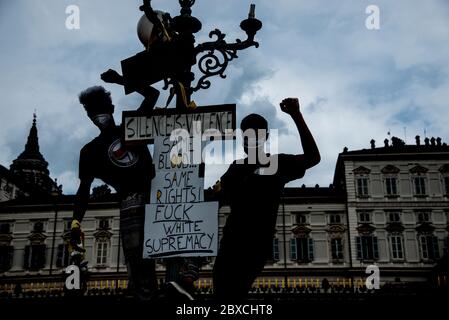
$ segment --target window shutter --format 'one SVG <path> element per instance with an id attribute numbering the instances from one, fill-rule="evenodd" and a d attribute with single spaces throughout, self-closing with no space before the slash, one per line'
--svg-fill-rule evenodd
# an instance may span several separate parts
<path id="1" fill-rule="evenodd" d="M 405 249 L 403 237 L 402 236 L 400 237 L 399 238 L 400 254 L 400 258 L 403 259 L 405 255 Z"/>
<path id="2" fill-rule="evenodd" d="M 425 236 L 421 236 L 420 239 L 420 243 L 421 247 L 422 257 L 423 259 L 427 259 L 429 258 L 428 253 L 427 238 Z"/>
<path id="3" fill-rule="evenodd" d="M 378 238 L 377 237 L 373 237 L 373 258 L 375 259 L 379 259 L 378 241 Z"/>
<path id="4" fill-rule="evenodd" d="M 24 269 L 29 269 L 30 267 L 30 245 L 26 245 L 28 246 L 25 246 L 24 263 Z"/>
<path id="5" fill-rule="evenodd" d="M 363 258 L 362 250 L 361 237 L 357 236 L 356 239 L 357 258 L 357 259 L 362 260 Z"/>
<path id="6" fill-rule="evenodd" d="M 14 253 L 14 247 L 12 246 L 8 246 L 8 262 L 9 262 L 6 267 L 7 267 L 7 270 L 11 269 L 13 261 Z"/>
<path id="7" fill-rule="evenodd" d="M 414 177 L 414 178 L 415 194 L 419 194 L 418 178 L 416 177 Z"/>
<path id="8" fill-rule="evenodd" d="M 273 259 L 274 261 L 278 261 L 279 259 L 279 242 L 277 238 L 274 238 L 273 241 Z"/>
<path id="9" fill-rule="evenodd" d="M 343 251 L 342 240 L 339 238 L 335 239 L 334 238 L 335 248 L 335 258 L 338 259 L 343 259 Z"/>
<path id="10" fill-rule="evenodd" d="M 13 251 L 13 247 L 11 246 L 0 246 L 0 272 L 2 271 L 6 271 L 10 269 L 12 265 Z"/>
<path id="11" fill-rule="evenodd" d="M 331 241 L 331 249 L 332 257 L 333 259 L 337 259 L 336 248 L 336 241 L 337 240 L 333 239 Z"/>
<path id="12" fill-rule="evenodd" d="M 361 179 L 359 178 L 356 180 L 357 184 L 357 193 L 358 195 L 362 195 L 362 186 Z"/>
<path id="13" fill-rule="evenodd" d="M 45 254 L 46 256 L 46 246 L 44 245 L 34 245 L 31 250 L 31 268 L 35 269 L 39 269 L 44 268 L 46 259 Z"/>
<path id="14" fill-rule="evenodd" d="M 448 237 L 444 239 L 444 251 L 446 255 L 449 255 L 449 237 Z"/>
<path id="15" fill-rule="evenodd" d="M 297 245 L 296 238 L 290 240 L 290 258 L 292 261 L 296 261 L 297 259 Z"/>
<path id="16" fill-rule="evenodd" d="M 41 249 L 40 250 L 41 252 L 39 262 L 39 268 L 44 268 L 46 263 L 46 245 L 41 245 Z"/>
<path id="17" fill-rule="evenodd" d="M 313 261 L 314 259 L 314 243 L 312 238 L 309 238 L 308 241 L 308 257 L 310 261 Z"/>
<path id="18" fill-rule="evenodd" d="M 439 259 L 440 257 L 439 253 L 438 238 L 435 236 L 433 236 L 432 239 L 433 256 L 434 259 Z"/>
<path id="19" fill-rule="evenodd" d="M 64 253 L 63 257 L 64 255 L 63 262 L 63 266 L 66 267 L 70 264 L 70 258 L 69 245 L 65 244 L 64 247 Z"/>
<path id="20" fill-rule="evenodd" d="M 64 246 L 63 244 L 59 244 L 57 250 L 57 255 L 56 266 L 60 268 L 63 267 L 64 250 Z"/>

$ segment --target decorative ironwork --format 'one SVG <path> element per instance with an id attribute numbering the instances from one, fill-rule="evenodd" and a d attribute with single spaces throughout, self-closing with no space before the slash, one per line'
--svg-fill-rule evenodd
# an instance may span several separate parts
<path id="1" fill-rule="evenodd" d="M 195 3 L 195 0 L 179 0 L 179 2 L 181 6 L 181 14 L 185 14 L 190 15 L 192 13 L 191 8 Z"/>
<path id="2" fill-rule="evenodd" d="M 216 28 L 214 31 L 210 32 L 209 37 L 211 38 L 215 36 L 218 37 L 216 41 L 200 45 L 205 47 L 209 47 L 209 49 L 204 49 L 200 46 L 197 50 L 198 53 L 204 51 L 208 52 L 199 59 L 198 64 L 199 71 L 203 74 L 198 81 L 196 86 L 191 89 L 195 92 L 201 89 L 209 89 L 212 83 L 207 79 L 214 76 L 219 76 L 223 79 L 227 77 L 224 73 L 228 66 L 229 62 L 238 57 L 237 53 L 237 49 L 229 49 L 224 39 L 226 35 Z"/>
<path id="3" fill-rule="evenodd" d="M 181 15 L 170 19 L 170 25 L 180 36 L 176 37 L 182 44 L 179 48 L 183 56 L 190 56 L 194 57 L 192 66 L 196 64 L 202 75 L 192 89 L 190 82 L 183 83 L 188 95 L 201 89 L 208 89 L 211 85 L 209 78 L 216 76 L 226 79 L 225 71 L 231 61 L 238 57 L 237 52 L 253 46 L 259 48 L 259 43 L 254 40 L 255 35 L 262 27 L 262 22 L 255 18 L 255 4 L 251 5 L 249 14 L 247 19 L 243 20 L 240 25 L 241 29 L 247 34 L 247 39 L 243 41 L 238 39 L 233 43 L 227 43 L 225 39 L 226 35 L 217 28 L 209 33 L 209 38 L 216 40 L 200 44 L 194 47 L 194 40 L 193 36 L 189 37 L 188 35 L 198 32 L 201 28 L 201 22 L 193 16 L 191 8 L 195 4 L 196 0 L 178 0 L 181 7 Z M 139 8 L 145 12 L 150 20 L 154 20 L 154 12 L 151 6 L 151 0 L 143 0 L 143 5 Z M 168 89 L 169 85 L 180 81 L 185 82 L 180 79 L 164 79 L 164 90 Z M 190 73 L 190 70 L 183 70 L 184 74 Z M 183 79 L 181 71 L 178 76 Z M 191 41 L 190 45 L 187 44 Z"/>
<path id="4" fill-rule="evenodd" d="M 386 230 L 390 233 L 402 233 L 404 230 L 405 229 L 401 222 L 389 222 L 387 225 Z"/>
<path id="5" fill-rule="evenodd" d="M 212 83 L 207 79 L 214 76 L 219 76 L 222 78 L 227 78 L 224 73 L 228 66 L 229 62 L 237 58 L 238 58 L 237 51 L 246 49 L 253 46 L 257 48 L 259 47 L 259 43 L 254 40 L 255 34 L 262 28 L 262 24 L 254 15 L 255 6 L 251 5 L 249 17 L 241 23 L 240 27 L 245 31 L 248 37 L 245 41 L 238 39 L 236 39 L 235 43 L 227 43 L 225 39 L 226 35 L 218 29 L 213 30 L 209 35 L 210 38 L 216 37 L 216 41 L 206 42 L 198 45 L 195 49 L 195 55 L 197 56 L 205 52 L 208 52 L 199 59 L 198 64 L 199 71 L 204 74 L 198 81 L 196 86 L 191 89 L 193 93 L 201 89 L 209 89 Z"/>

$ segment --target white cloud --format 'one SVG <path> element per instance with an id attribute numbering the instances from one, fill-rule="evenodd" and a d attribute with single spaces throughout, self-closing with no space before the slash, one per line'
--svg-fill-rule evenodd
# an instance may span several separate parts
<path id="1" fill-rule="evenodd" d="M 252 48 L 239 53 L 240 58 L 231 62 L 226 79 L 212 79 L 212 87 L 193 96 L 199 104 L 238 103 L 237 110 L 239 117 L 263 107 L 270 122 L 276 126 L 285 126 L 280 147 L 282 152 L 302 152 L 292 120 L 278 110 L 278 102 L 288 96 L 298 96 L 307 122 L 316 138 L 322 155 L 322 162 L 297 183 L 328 185 L 332 180 L 336 156 L 345 145 L 351 149 L 368 148 L 371 137 L 381 146 L 388 130 L 401 137 L 406 126 L 409 143 L 426 128 L 429 135 L 442 136 L 444 142 L 449 136 L 449 116 L 446 111 L 449 98 L 449 10 L 445 0 L 432 0 L 420 2 L 376 0 L 381 12 L 381 31 L 370 31 L 365 28 L 365 8 L 371 1 L 336 1 L 258 0 L 256 13 L 265 25 L 257 36 L 261 48 Z M 0 37 L 5 44 L 0 53 L 0 94 L 0 163 L 6 166 L 22 151 L 31 122 L 33 110 L 37 108 L 41 151 L 49 162 L 52 175 L 59 178 L 67 193 L 76 192 L 76 177 L 79 148 L 97 134 L 96 128 L 90 124 L 77 100 L 77 94 L 88 86 L 100 84 L 99 74 L 110 67 L 120 69 L 120 61 L 142 49 L 135 32 L 141 1 L 82 0 L 34 2 L 19 0 L 0 4 Z M 207 33 L 217 27 L 227 34 L 228 41 L 245 37 L 238 25 L 248 12 L 249 2 L 209 0 L 196 2 L 192 12 L 203 22 L 203 30 L 196 35 L 199 41 L 209 41 Z M 138 95 L 125 96 L 119 86 L 105 85 L 111 91 L 116 107 L 116 120 L 120 119 L 121 110 L 135 107 L 141 99 Z M 81 30 L 70 31 L 65 28 L 65 6 L 76 3 L 81 9 Z M 179 9 L 177 1 L 153 0 L 153 5 L 177 16 Z M 227 167 L 210 168 L 210 182 L 220 175 Z M 160 104 L 165 104 L 166 93 L 162 93 Z"/>
<path id="2" fill-rule="evenodd" d="M 66 190 L 77 190 L 79 183 L 78 176 L 76 172 L 72 171 L 65 171 L 60 174 L 56 176 L 58 183 L 58 185 L 63 185 L 63 192 L 67 194 Z"/>

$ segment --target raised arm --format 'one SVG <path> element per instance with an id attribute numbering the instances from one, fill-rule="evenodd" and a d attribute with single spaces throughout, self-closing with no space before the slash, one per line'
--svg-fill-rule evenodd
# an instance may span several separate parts
<path id="1" fill-rule="evenodd" d="M 77 221 L 81 222 L 84 216 L 87 209 L 87 207 L 90 195 L 90 189 L 92 182 L 92 180 L 88 179 L 83 179 L 80 183 L 78 190 L 75 197 L 73 217 L 73 220 L 77 220 Z"/>
<path id="2" fill-rule="evenodd" d="M 122 75 L 121 75 L 116 71 L 112 69 L 108 69 L 107 71 L 101 74 L 101 79 L 106 82 L 109 83 L 113 83 L 121 85 L 124 85 L 124 79 Z"/>
<path id="3" fill-rule="evenodd" d="M 71 236 L 70 241 L 71 249 L 69 249 L 79 253 L 83 258 L 83 252 L 85 252 L 82 242 L 82 237 L 81 222 L 86 212 L 90 194 L 90 188 L 92 183 L 92 179 L 82 179 L 75 199 L 73 217 L 71 225 Z"/>
<path id="4" fill-rule="evenodd" d="M 298 166 L 302 166 L 306 169 L 310 168 L 318 164 L 321 159 L 319 151 L 314 139 L 300 111 L 300 107 L 299 102 L 297 98 L 288 98 L 283 100 L 280 104 L 281 110 L 291 116 L 298 130 L 300 136 L 301 142 L 303 148 L 304 154 L 297 155 Z"/>

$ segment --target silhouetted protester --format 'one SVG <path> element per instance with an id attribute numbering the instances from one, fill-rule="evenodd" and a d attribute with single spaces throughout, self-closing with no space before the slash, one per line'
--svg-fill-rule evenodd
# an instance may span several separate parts
<path id="1" fill-rule="evenodd" d="M 295 123 L 300 136 L 304 154 L 292 155 L 286 154 L 266 155 L 264 151 L 264 144 L 268 136 L 268 123 L 262 116 L 255 114 L 249 115 L 242 120 L 241 125 L 242 131 L 251 130 L 258 130 L 254 138 L 244 136 L 244 149 L 248 157 L 243 161 L 235 161 L 221 178 L 221 187 L 220 194 L 225 202 L 229 203 L 231 211 L 224 226 L 223 233 L 213 272 L 214 289 L 217 300 L 240 300 L 245 298 L 254 281 L 261 272 L 272 251 L 272 246 L 280 198 L 285 184 L 293 180 L 303 177 L 307 169 L 317 165 L 320 161 L 320 155 L 314 139 L 307 126 L 300 111 L 298 99 L 290 98 L 282 101 L 280 105 L 282 111 L 290 115 Z M 268 164 L 262 160 L 269 157 L 270 165 L 277 161 L 277 170 L 270 172 Z"/>
<path id="2" fill-rule="evenodd" d="M 151 180 L 154 176 L 154 169 L 151 156 L 146 146 L 139 146 L 132 148 L 125 148 L 120 141 L 121 128 L 115 124 L 113 116 L 114 109 L 109 92 L 99 85 L 87 89 L 79 95 L 79 101 L 84 107 L 89 118 L 101 131 L 100 135 L 95 138 L 81 149 L 79 163 L 79 174 L 80 184 L 76 196 L 72 226 L 72 238 L 71 243 L 75 250 L 84 250 L 79 248 L 81 229 L 81 222 L 85 214 L 89 200 L 91 184 L 95 178 L 101 179 L 116 190 L 121 200 L 120 217 L 120 225 L 121 239 L 128 269 L 129 287 L 136 296 L 142 299 L 150 298 L 152 294 L 157 288 L 157 283 L 154 260 L 143 259 L 145 204 L 149 199 L 151 184 Z"/>

